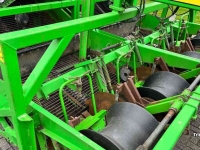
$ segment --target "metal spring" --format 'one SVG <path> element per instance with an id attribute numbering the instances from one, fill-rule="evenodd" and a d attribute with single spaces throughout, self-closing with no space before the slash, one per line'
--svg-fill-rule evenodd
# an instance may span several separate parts
<path id="1" fill-rule="evenodd" d="M 100 61 L 98 61 L 97 64 L 98 70 L 100 74 L 102 81 L 104 85 L 107 85 L 104 74 L 102 68 L 100 64 Z M 106 90 L 108 91 L 107 88 L 106 86 Z"/>
<path id="2" fill-rule="evenodd" d="M 103 60 L 102 58 L 102 65 L 105 76 L 108 83 L 109 87 L 111 91 L 112 93 L 113 91 L 113 87 L 112 89 L 111 81 L 108 71 L 107 67 L 104 61 Z M 114 93 L 113 92 L 113 94 L 114 94 Z"/>

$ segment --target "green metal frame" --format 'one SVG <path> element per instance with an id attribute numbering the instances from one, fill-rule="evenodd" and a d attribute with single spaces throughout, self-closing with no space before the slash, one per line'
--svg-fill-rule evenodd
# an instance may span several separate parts
<path id="1" fill-rule="evenodd" d="M 46 146 L 44 136 L 48 136 L 55 141 L 70 149 L 88 149 L 86 150 L 95 149 L 101 150 L 104 149 L 77 131 L 84 129 L 91 128 L 95 130 L 101 130 L 105 125 L 104 117 L 107 111 L 96 112 L 94 116 L 90 116 L 75 128 L 73 128 L 44 109 L 32 101 L 33 97 L 37 95 L 38 98 L 44 98 L 48 99 L 48 95 L 57 90 L 63 85 L 69 83 L 72 79 L 86 75 L 91 79 L 89 75 L 94 74 L 98 76 L 97 66 L 97 62 L 102 61 L 106 64 L 119 60 L 118 58 L 132 52 L 134 55 L 130 61 L 130 64 L 135 70 L 140 57 L 143 63 L 153 63 L 155 57 L 162 57 L 169 66 L 182 68 L 190 70 L 181 75 L 187 79 L 196 76 L 200 71 L 196 67 L 200 62 L 198 59 L 194 59 L 147 45 L 160 36 L 160 31 L 155 31 L 150 35 L 139 41 L 132 41 L 107 33 L 107 32 L 95 29 L 107 25 L 132 18 L 137 15 L 137 7 L 123 9 L 121 0 L 115 0 L 110 8 L 114 11 L 107 13 L 94 16 L 94 3 L 100 1 L 81 1 L 77 0 L 71 1 L 65 0 L 61 2 L 49 2 L 45 3 L 5 8 L 0 9 L 0 17 L 23 13 L 43 11 L 73 6 L 73 16 L 71 20 L 40 27 L 2 34 L 0 34 L 0 66 L 3 76 L 3 80 L 0 80 L 0 89 L 0 122 L 5 130 L 0 130 L 0 135 L 2 135 L 18 146 L 20 150 L 37 150 L 36 139 L 38 139 L 40 148 L 44 150 Z M 45 80 L 71 40 L 77 33 L 81 33 L 80 40 L 80 46 L 79 57 L 80 63 L 75 65 L 75 69 L 60 76 L 44 83 Z M 24 84 L 22 84 L 17 53 L 19 49 L 49 41 L 51 41 L 51 43 L 42 57 Z M 171 107 L 171 103 L 177 101 L 181 101 L 181 96 L 185 96 L 185 92 L 184 94 L 163 100 L 158 103 L 147 106 L 147 110 L 152 113 L 166 112 Z M 181 119 L 184 125 L 188 123 L 195 114 L 195 109 L 198 104 L 197 101 L 190 99 L 183 107 L 176 119 Z M 109 43 L 115 44 L 121 42 L 121 47 L 112 50 L 100 57 L 86 61 L 87 48 L 92 48 L 99 51 Z M 146 14 L 157 10 L 166 8 L 167 5 L 155 2 L 146 5 L 144 12 Z M 162 138 L 168 140 L 169 135 L 178 125 L 175 119 L 171 128 L 169 128 Z M 200 26 L 197 24 L 188 22 L 189 27 L 188 32 L 192 34 L 196 32 Z M 180 128 L 178 135 L 171 142 L 169 147 L 172 147 L 179 137 L 185 127 Z M 10 117 L 14 128 L 12 129 L 5 120 L 5 117 Z M 83 18 L 78 18 L 80 5 L 85 9 L 82 10 Z M 159 149 L 164 145 L 160 140 L 154 149 Z M 105 91 L 105 86 L 99 80 L 100 90 Z M 181 116 L 187 111 L 191 111 L 186 119 Z M 178 23 L 174 23 L 173 26 L 175 30 L 179 28 Z M 130 3 L 134 5 L 138 2 L 134 0 Z M 97 39 L 103 43 L 93 43 Z M 133 48 L 133 46 L 138 48 L 139 53 Z M 192 95 L 199 92 L 198 88 Z M 66 113 L 65 115 L 65 121 L 68 121 Z M 170 31 L 169 25 L 166 31 Z M 66 112 L 64 107 L 62 108 Z"/>

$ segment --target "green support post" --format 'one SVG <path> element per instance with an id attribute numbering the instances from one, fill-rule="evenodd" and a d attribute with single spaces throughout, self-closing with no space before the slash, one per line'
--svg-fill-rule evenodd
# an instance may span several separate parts
<path id="1" fill-rule="evenodd" d="M 18 59 L 16 50 L 12 47 L 0 41 L 0 48 L 1 46 L 0 53 L 2 54 L 2 58 L 0 63 L 2 63 L 1 67 L 4 81 L 5 83 L 6 89 L 6 93 L 11 112 L 12 116 L 12 121 L 16 135 L 17 143 L 20 150 L 36 150 L 36 142 L 34 126 L 34 122 L 32 118 L 26 114 L 27 102 L 23 95 L 22 85 L 21 80 L 21 76 L 20 76 Z"/>

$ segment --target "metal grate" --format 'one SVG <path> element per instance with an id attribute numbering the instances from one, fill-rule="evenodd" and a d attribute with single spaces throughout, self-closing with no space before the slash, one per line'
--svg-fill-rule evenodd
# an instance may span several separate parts
<path id="1" fill-rule="evenodd" d="M 28 24 L 25 28 L 25 29 L 41 26 L 51 24 L 56 22 L 52 19 L 50 17 L 47 13 L 43 12 L 36 12 L 34 13 L 27 13 L 27 14 L 29 18 Z M 22 30 L 22 28 L 20 28 L 20 27 L 17 23 L 15 19 L 15 15 L 11 15 L 13 16 L 0 17 L 0 33 L 4 33 L 13 31 Z"/>
<path id="2" fill-rule="evenodd" d="M 83 96 L 81 98 L 77 98 L 77 92 L 72 90 L 68 88 L 65 88 L 65 90 L 63 93 L 65 104 L 67 111 L 68 115 L 71 116 L 76 117 L 82 114 L 87 108 L 88 107 L 84 104 L 86 100 L 91 98 L 91 94 L 90 89 L 88 82 L 88 78 L 84 77 L 82 79 L 82 92 Z M 50 80 L 74 69 L 74 64 L 78 63 L 78 58 L 76 54 L 70 54 L 72 55 L 68 55 L 61 58 L 60 59 L 51 72 L 48 77 L 46 81 Z M 38 101 L 37 98 L 34 98 L 34 101 L 53 114 L 59 118 L 63 120 L 64 120 L 64 116 L 63 115 L 58 91 L 55 91 L 55 92 L 51 94 L 48 100 L 44 100 Z M 98 93 L 98 87 L 94 76 L 92 76 L 93 86 L 95 94 L 97 91 Z M 116 76 L 115 74 L 110 72 L 110 76 L 112 83 L 112 84 L 116 84 Z M 22 80 L 24 81 L 27 79 L 25 78 Z M 75 100 L 76 102 L 73 101 Z"/>

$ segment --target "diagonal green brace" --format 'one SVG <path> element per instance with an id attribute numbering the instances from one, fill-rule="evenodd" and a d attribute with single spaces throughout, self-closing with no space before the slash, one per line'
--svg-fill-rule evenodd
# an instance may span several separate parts
<path id="1" fill-rule="evenodd" d="M 26 103 L 29 103 L 32 99 L 41 86 L 44 81 L 47 77 L 50 72 L 65 50 L 67 46 L 71 40 L 74 35 L 70 35 L 61 39 L 57 39 L 52 41 L 52 42 L 34 69 L 31 73 L 26 81 L 23 86 L 24 95 L 26 100 Z"/>

